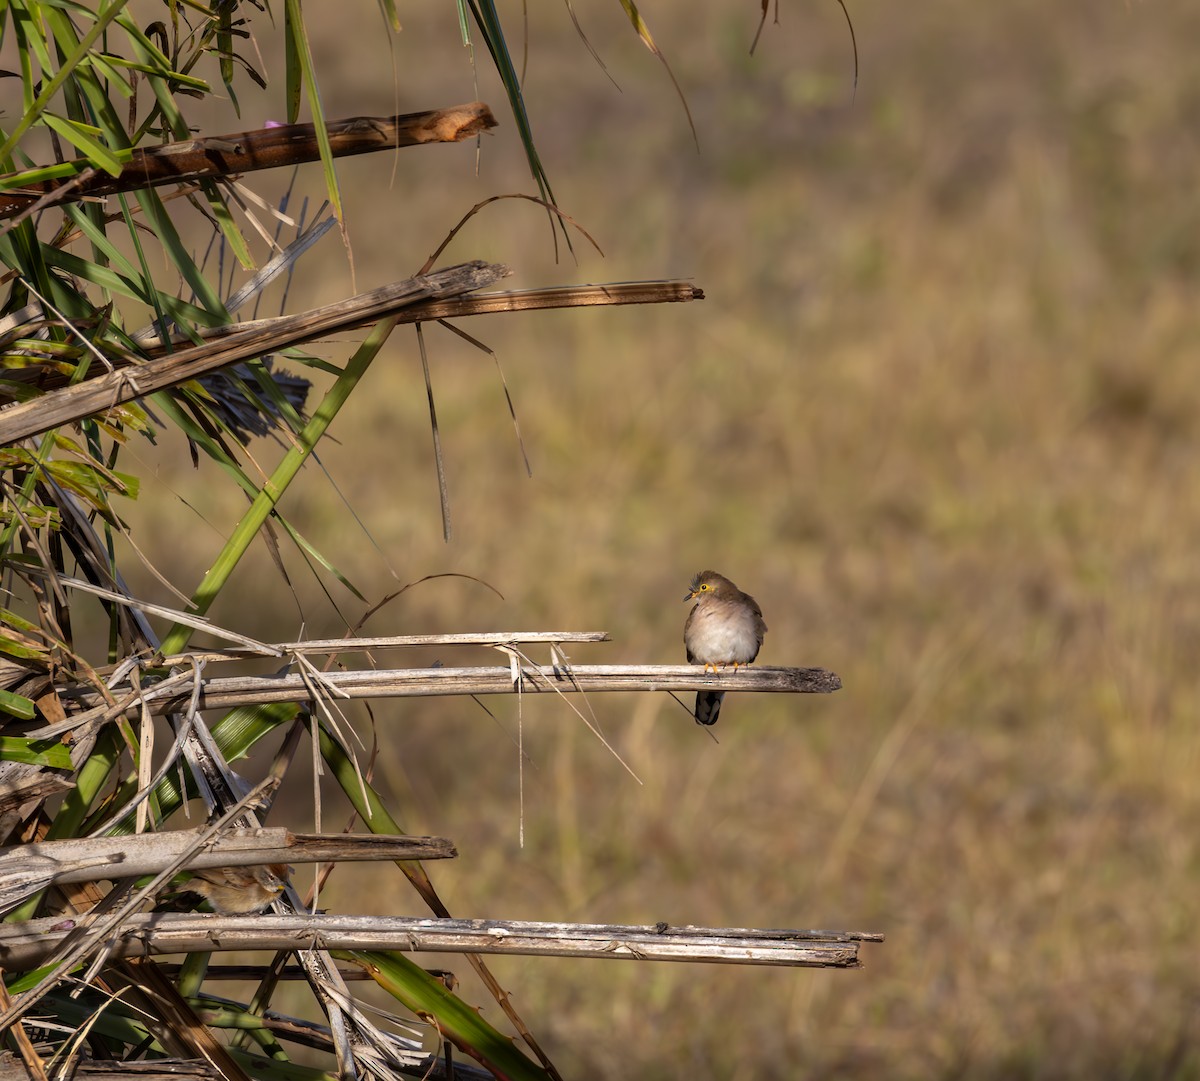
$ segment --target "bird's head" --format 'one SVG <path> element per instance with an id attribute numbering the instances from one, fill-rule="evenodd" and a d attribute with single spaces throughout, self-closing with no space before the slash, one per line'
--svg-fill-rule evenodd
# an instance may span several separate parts
<path id="1" fill-rule="evenodd" d="M 697 574 L 692 580 L 689 586 L 689 592 L 683 597 L 684 602 L 694 599 L 702 600 L 711 597 L 728 596 L 730 592 L 736 590 L 732 582 L 717 572 L 710 570 L 706 570 Z"/>

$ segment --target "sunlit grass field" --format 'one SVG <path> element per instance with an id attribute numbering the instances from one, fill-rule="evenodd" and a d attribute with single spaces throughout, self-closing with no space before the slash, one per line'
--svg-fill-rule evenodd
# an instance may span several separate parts
<path id="1" fill-rule="evenodd" d="M 611 3 L 579 12 L 621 91 L 594 65 L 561 8 L 531 6 L 527 102 L 558 202 L 605 248 L 603 260 L 580 237 L 556 266 L 549 227 L 533 206 L 503 202 L 474 219 L 441 262 L 486 257 L 514 266 L 513 286 L 689 276 L 707 292 L 703 304 L 490 317 L 463 326 L 498 352 L 513 394 L 534 477 L 526 478 L 492 359 L 434 327 L 427 332 L 452 501 L 453 541 L 442 542 L 424 386 L 412 333 L 401 330 L 332 431 L 334 439 L 282 508 L 371 601 L 421 576 L 455 570 L 492 584 L 445 578 L 411 590 L 371 621 L 374 633 L 497 629 L 607 629 L 615 641 L 574 651 L 579 662 L 679 662 L 688 578 L 711 565 L 759 598 L 769 627 L 761 662 L 831 667 L 846 686 L 831 698 L 731 695 L 712 743 L 667 696 L 596 696 L 590 704 L 638 784 L 557 700 L 524 701 L 524 845 L 521 849 L 516 700 L 474 703 L 392 702 L 376 708 L 382 784 L 408 829 L 452 837 L 462 857 L 430 871 L 457 916 L 876 930 L 888 934 L 854 973 L 535 959 L 492 966 L 566 1077 L 1168 1078 L 1200 1076 L 1200 558 L 1200 198 L 1200 8 L 1184 3 L 851 4 L 862 66 L 855 96 L 847 28 L 836 5 L 786 5 L 750 60 L 757 4 L 657 2 L 642 7 L 684 90 L 699 134 L 698 154 L 669 81 Z M 392 56 L 367 9 L 325 26 L 316 50 L 330 117 L 488 101 L 502 126 L 476 148 L 421 148 L 343 162 L 358 289 L 411 274 L 472 204 L 496 192 L 531 191 L 511 120 L 481 57 L 478 91 L 450 9 L 407 10 Z M 190 591 L 241 509 L 215 469 L 168 446 L 136 448 L 147 490 L 128 516 L 152 560 Z M 273 640 L 345 629 L 298 558 L 287 556 L 297 602 L 263 551 L 212 613 L 218 621 Z M 337 871 L 321 903 L 349 911 L 421 911 L 398 873 L 351 864 Z M 293 284 L 292 307 L 332 301 L 353 287 L 334 235 Z M 308 780 L 295 779 L 289 824 L 306 825 Z M 365 607 L 326 576 L 331 595 L 351 622 Z M 465 993 L 500 1021 L 461 963 Z M 502 8 L 519 53 L 521 9 Z"/>

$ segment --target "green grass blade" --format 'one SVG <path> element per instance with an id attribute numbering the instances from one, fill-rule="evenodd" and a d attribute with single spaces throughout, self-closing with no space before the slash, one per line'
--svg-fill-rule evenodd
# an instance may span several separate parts
<path id="1" fill-rule="evenodd" d="M 30 720 L 34 717 L 36 710 L 36 704 L 28 698 L 7 690 L 0 690 L 0 711 L 21 719 Z M 66 768 L 70 768 L 68 754 L 68 764 Z M 6 757 L 1 752 L 0 758 Z"/>
<path id="2" fill-rule="evenodd" d="M 0 736 L 0 760 L 45 766 L 58 769 L 72 769 L 72 764 L 68 747 L 57 740 L 33 740 L 25 738 Z M 4 690 L 0 699 L 0 708 L 16 713 L 16 709 L 9 709 L 8 703 L 18 701 L 27 703 L 29 710 L 25 717 L 32 717 L 33 702 Z"/>
<path id="3" fill-rule="evenodd" d="M 244 235 L 234 220 L 228 205 L 217 183 L 210 179 L 201 181 L 200 187 L 212 214 L 223 234 L 233 254 L 238 260 L 242 267 L 249 269 L 255 267 L 256 263 L 250 251 Z"/>
<path id="4" fill-rule="evenodd" d="M 90 164 L 101 169 L 115 177 L 120 175 L 124 164 L 128 162 L 132 155 L 130 150 L 119 151 L 115 153 L 95 138 L 92 133 L 100 130 L 93 128 L 89 131 L 85 126 L 47 111 L 42 115 L 46 124 L 80 151 Z"/>
<path id="5" fill-rule="evenodd" d="M 72 75 L 111 22 L 118 17 L 127 0 L 113 0 L 100 9 L 91 28 L 75 45 L 60 69 L 45 83 L 34 101 L 26 109 L 25 113 L 14 130 L 0 147 L 0 162 L 9 157 L 23 135 L 40 119 L 48 103 Z M 44 54 L 43 68 L 48 71 L 50 66 L 48 54 Z M 32 35 L 40 39 L 40 34 Z"/>
<path id="6" fill-rule="evenodd" d="M 399 33 L 402 28 L 398 15 L 394 0 L 380 0 L 380 6 L 383 14 L 393 32 Z"/>
<path id="7" fill-rule="evenodd" d="M 480 29 L 509 101 L 531 172 L 543 200 L 556 206 L 556 200 L 536 148 L 517 73 L 510 57 L 499 16 L 493 0 L 468 0 L 471 12 Z M 570 237 L 565 225 L 559 222 L 568 250 L 572 250 Z"/>
<path id="8" fill-rule="evenodd" d="M 319 148 L 328 197 L 332 211 L 339 221 L 343 220 L 343 210 L 331 147 L 306 29 L 302 17 L 300 0 L 285 0 L 285 31 L 288 40 L 289 80 L 298 77 L 303 85 L 311 113 Z M 291 74 L 295 64 L 295 75 Z"/>
<path id="9" fill-rule="evenodd" d="M 228 321 L 222 301 L 215 288 L 194 263 L 161 199 L 153 189 L 142 188 L 134 193 L 143 211 L 147 223 L 159 240 L 171 261 L 194 292 L 202 307 L 220 318 L 222 322 Z M 153 280 L 147 270 L 145 276 L 147 281 Z"/>

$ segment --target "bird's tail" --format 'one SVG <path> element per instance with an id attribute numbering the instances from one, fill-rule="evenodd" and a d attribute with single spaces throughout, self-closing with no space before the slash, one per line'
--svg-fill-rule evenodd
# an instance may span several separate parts
<path id="1" fill-rule="evenodd" d="M 715 724 L 718 718 L 722 702 L 725 696 L 725 692 L 709 692 L 703 691 L 697 693 L 694 713 L 697 723 L 705 725 Z"/>

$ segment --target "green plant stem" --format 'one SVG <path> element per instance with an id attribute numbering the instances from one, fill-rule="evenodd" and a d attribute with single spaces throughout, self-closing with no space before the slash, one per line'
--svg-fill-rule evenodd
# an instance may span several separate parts
<path id="1" fill-rule="evenodd" d="M 369 830 L 374 833 L 401 834 L 406 832 L 387 810 L 372 786 L 359 776 L 349 755 L 341 744 L 330 735 L 324 727 L 318 727 L 321 755 L 333 776 Z M 416 860 L 395 861 L 398 866 L 434 913 L 441 918 L 448 918 L 450 914 L 438 895 L 421 862 Z"/>
<path id="2" fill-rule="evenodd" d="M 346 951 L 334 950 L 331 956 L 361 965 L 377 984 L 418 1016 L 433 1021 L 440 1033 L 473 1055 L 497 1076 L 519 1081 L 546 1081 L 550 1075 L 520 1052 L 511 1040 L 482 1019 L 480 1013 L 457 997 L 440 981 L 403 955 L 393 951 Z"/>
<path id="3" fill-rule="evenodd" d="M 215 561 L 206 573 L 192 600 L 194 614 L 203 615 L 208 611 L 240 560 L 319 441 L 386 341 L 396 323 L 395 317 L 390 317 L 377 324 L 351 359 L 267 482 L 261 488 Z M 193 629 L 177 623 L 165 637 L 161 649 L 164 654 L 180 653 L 185 649 Z"/>

